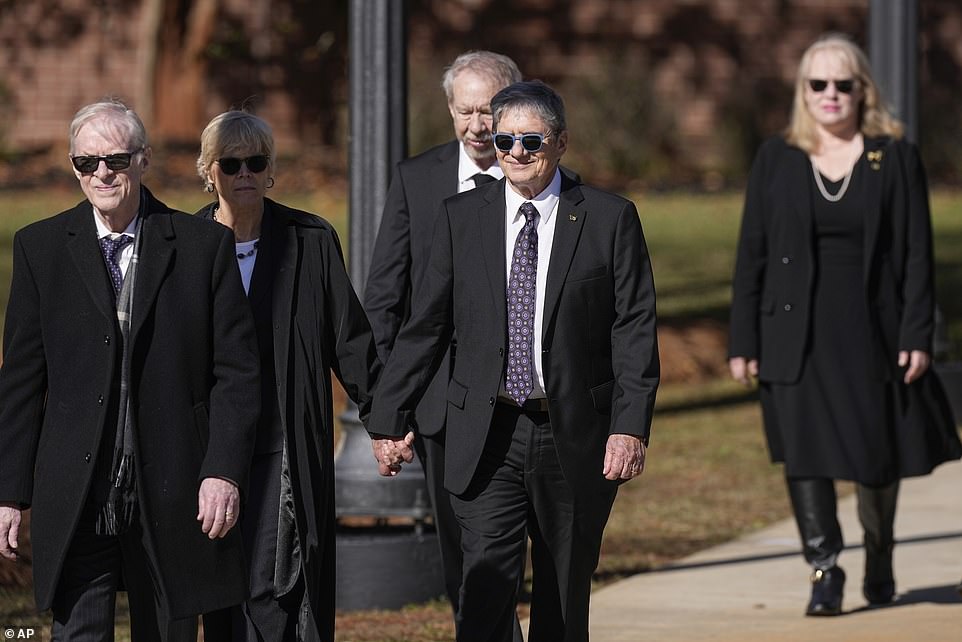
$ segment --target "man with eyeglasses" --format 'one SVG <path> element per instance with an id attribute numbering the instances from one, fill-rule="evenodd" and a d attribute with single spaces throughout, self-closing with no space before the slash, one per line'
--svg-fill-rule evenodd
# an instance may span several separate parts
<path id="1" fill-rule="evenodd" d="M 531 536 L 532 588 L 529 642 L 587 641 L 591 576 L 597 565 L 603 532 L 619 484 L 642 474 L 659 372 L 655 322 L 655 295 L 648 254 L 636 208 L 629 200 L 573 181 L 559 169 L 569 142 L 563 100 L 543 82 L 513 83 L 492 98 L 493 140 L 504 179 L 442 202 L 419 295 L 381 375 L 368 428 L 374 434 L 400 438 L 448 343 L 456 335 L 458 352 L 446 391 L 445 483 L 460 527 L 464 558 L 460 608 L 456 619 L 458 641 L 511 641 L 519 578 L 524 566 L 527 533 Z"/>
<path id="2" fill-rule="evenodd" d="M 125 104 L 110 100 L 82 107 L 70 126 L 70 160 L 86 200 L 69 210 L 21 229 L 15 236 L 12 280 L 4 333 L 4 359 L 0 372 L 0 556 L 16 560 L 22 511 L 31 507 L 34 587 L 38 610 L 52 609 L 54 640 L 101 640 L 113 637 L 115 593 L 122 587 L 128 593 L 132 639 L 195 640 L 196 614 L 241 602 L 246 597 L 246 574 L 237 523 L 259 409 L 258 362 L 253 322 L 243 293 L 230 230 L 169 209 L 141 184 L 152 155 L 142 122 Z"/>
<path id="3" fill-rule="evenodd" d="M 473 51 L 459 55 L 444 73 L 442 82 L 456 138 L 399 163 L 395 170 L 386 199 L 365 291 L 364 304 L 376 337 L 379 358 L 385 363 L 391 352 L 398 332 L 420 295 L 420 286 L 430 252 L 434 224 L 441 202 L 446 198 L 502 178 L 492 142 L 490 100 L 498 90 L 522 79 L 517 66 L 508 56 L 487 51 Z M 443 485 L 444 449 L 445 392 L 456 348 L 453 341 L 417 408 L 415 421 L 416 447 L 424 472 L 433 507 L 443 567 L 446 592 L 453 609 L 457 612 L 461 579 L 460 533 Z"/>

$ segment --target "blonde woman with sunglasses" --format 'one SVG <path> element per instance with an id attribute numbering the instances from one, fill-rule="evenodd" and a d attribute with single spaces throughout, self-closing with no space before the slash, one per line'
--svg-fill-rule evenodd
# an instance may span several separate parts
<path id="1" fill-rule="evenodd" d="M 772 461 L 783 462 L 789 492 L 813 586 L 806 616 L 841 614 L 845 573 L 837 563 L 844 543 L 837 518 L 834 480 L 855 481 L 866 560 L 861 592 L 870 605 L 888 604 L 896 595 L 893 567 L 894 518 L 900 478 L 930 473 L 937 464 L 960 455 L 959 439 L 941 386 L 931 368 L 934 305 L 932 236 L 925 174 L 917 149 L 902 137 L 902 126 L 885 108 L 864 54 L 847 36 L 829 33 L 804 51 L 797 73 L 791 120 L 784 134 L 767 141 L 758 152 L 749 178 L 734 276 L 729 365 L 733 378 L 747 385 L 758 379 L 766 435 Z"/>
<path id="2" fill-rule="evenodd" d="M 358 406 L 362 419 L 368 414 L 374 380 L 380 366 L 368 321 L 346 272 L 340 244 L 333 227 L 323 218 L 285 206 L 265 196 L 273 183 L 276 166 L 274 138 L 267 122 L 245 111 L 229 111 L 214 118 L 203 131 L 197 169 L 206 187 L 217 199 L 196 214 L 230 227 L 236 240 L 236 258 L 254 319 L 260 356 L 261 406 L 248 492 L 240 523 L 250 574 L 250 596 L 245 605 L 205 616 L 205 640 L 332 640 L 334 635 L 334 544 L 332 371 Z"/>

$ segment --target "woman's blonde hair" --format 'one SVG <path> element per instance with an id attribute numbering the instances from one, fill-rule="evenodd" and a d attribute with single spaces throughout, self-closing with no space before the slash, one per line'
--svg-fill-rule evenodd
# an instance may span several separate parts
<path id="1" fill-rule="evenodd" d="M 235 157 L 245 154 L 263 154 L 269 157 L 269 169 L 273 175 L 275 164 L 275 146 L 271 128 L 263 119 L 246 111 L 231 110 L 214 117 L 203 130 L 201 137 L 201 150 L 196 162 L 197 171 L 207 187 L 209 186 L 209 170 L 215 160 L 226 157 Z"/>
<path id="2" fill-rule="evenodd" d="M 804 97 L 808 75 L 814 55 L 819 52 L 830 51 L 838 55 L 852 71 L 857 87 L 861 89 L 863 96 L 858 109 L 858 128 L 864 136 L 888 136 L 899 139 L 903 134 L 903 125 L 889 111 L 871 74 L 871 69 L 866 55 L 848 36 L 838 33 L 829 33 L 821 37 L 808 47 L 801 59 L 795 81 L 794 97 L 790 122 L 785 131 L 785 137 L 788 142 L 809 153 L 815 152 L 818 145 L 814 120 L 807 108 Z"/>

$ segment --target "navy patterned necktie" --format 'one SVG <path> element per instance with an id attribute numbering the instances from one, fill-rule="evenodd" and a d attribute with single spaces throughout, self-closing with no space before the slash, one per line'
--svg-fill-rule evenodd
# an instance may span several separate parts
<path id="1" fill-rule="evenodd" d="M 533 390 L 533 370 L 532 365 L 533 353 L 534 321 L 536 309 L 536 283 L 538 248 L 537 224 L 539 213 L 532 203 L 526 202 L 518 209 L 526 221 L 515 242 L 512 258 L 507 293 L 507 309 L 509 346 L 505 385 L 506 392 L 519 406 L 523 404 Z"/>
<path id="2" fill-rule="evenodd" d="M 479 172 L 471 177 L 474 183 L 476 188 L 494 181 L 498 180 L 492 176 L 488 174 Z"/>
<path id="3" fill-rule="evenodd" d="M 124 277 L 118 261 L 121 250 L 133 241 L 132 237 L 124 234 L 112 239 L 108 236 L 101 237 L 99 240 L 102 251 L 114 289 L 115 295 L 119 296 L 123 283 Z"/>

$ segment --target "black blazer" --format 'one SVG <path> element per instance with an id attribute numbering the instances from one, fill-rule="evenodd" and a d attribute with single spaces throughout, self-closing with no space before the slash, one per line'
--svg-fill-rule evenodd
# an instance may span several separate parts
<path id="1" fill-rule="evenodd" d="M 259 405 L 257 355 L 253 323 L 236 264 L 233 238 L 226 229 L 172 210 L 148 194 L 130 335 L 132 359 L 131 392 L 137 424 L 135 430 L 137 478 L 145 547 L 159 573 L 157 580 L 175 618 L 236 604 L 246 598 L 246 574 L 239 532 L 235 528 L 223 539 L 209 540 L 196 520 L 199 482 L 203 477 L 227 477 L 245 489 Z M 117 385 L 119 353 L 122 348 L 111 286 L 97 239 L 92 207 L 86 200 L 72 209 L 19 230 L 14 239 L 13 275 L 4 334 L 4 360 L 0 373 L 0 499 L 32 508 L 34 586 L 39 610 L 49 609 L 67 550 L 93 480 L 93 471 L 109 469 L 97 458 L 107 423 L 117 422 L 110 391 Z"/>
<path id="2" fill-rule="evenodd" d="M 602 477 L 605 444 L 610 433 L 626 433 L 648 439 L 659 372 L 655 322 L 655 294 L 647 250 L 635 206 L 621 197 L 575 183 L 564 175 L 545 293 L 542 359 L 552 426 L 564 472 L 579 502 L 590 502 L 599 493 L 614 492 L 616 485 Z M 403 435 L 410 417 L 442 358 L 453 333 L 458 335 L 458 355 L 447 391 L 447 419 L 445 485 L 453 494 L 463 493 L 474 476 L 491 421 L 507 358 L 504 180 L 447 199 L 442 206 L 432 241 L 431 256 L 410 321 L 403 327 L 380 380 L 369 428 L 374 433 Z"/>
<path id="3" fill-rule="evenodd" d="M 778 137 L 768 140 L 758 152 L 749 178 L 734 274 L 729 355 L 759 359 L 760 380 L 783 383 L 795 382 L 800 374 L 810 320 L 815 264 L 812 212 L 813 199 L 819 197 L 811 185 L 811 164 L 805 152 Z M 915 146 L 905 141 L 882 138 L 865 138 L 865 153 L 871 161 L 859 196 L 865 204 L 864 267 L 865 302 L 871 320 L 878 376 L 888 379 L 898 378 L 897 353 L 901 350 L 921 350 L 931 353 L 934 309 L 932 235 L 925 173 Z"/>
<path id="4" fill-rule="evenodd" d="M 423 277 L 430 253 L 435 222 L 443 200 L 458 193 L 459 142 L 454 140 L 430 149 L 397 165 L 387 194 L 364 295 L 364 305 L 376 338 L 378 354 L 382 362 L 386 362 L 392 350 L 400 328 L 410 315 L 412 301 L 416 301 L 421 294 Z M 445 418 L 445 392 L 451 369 L 451 351 L 446 349 L 435 375 L 427 387 L 417 409 L 417 427 L 420 434 L 433 435 L 443 430 Z"/>

